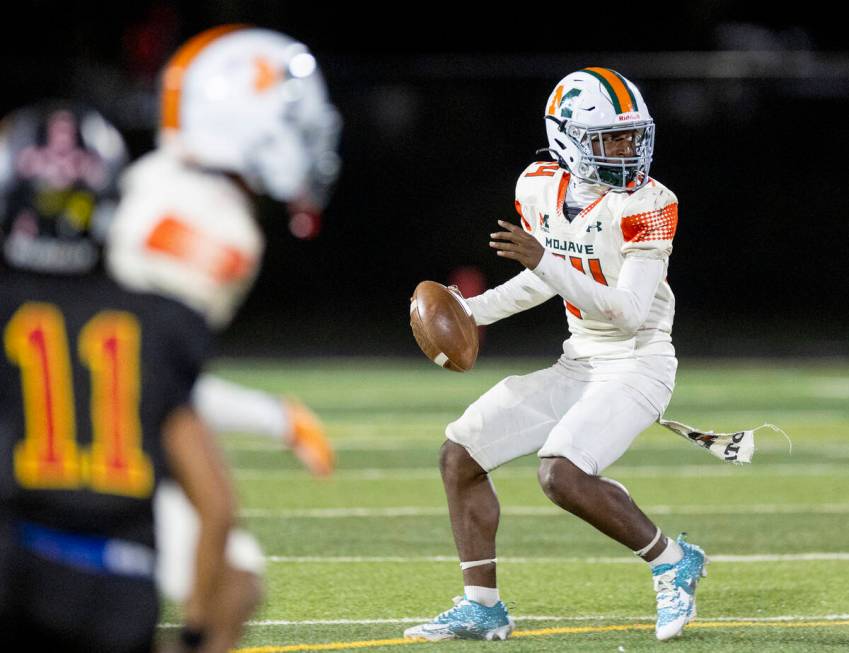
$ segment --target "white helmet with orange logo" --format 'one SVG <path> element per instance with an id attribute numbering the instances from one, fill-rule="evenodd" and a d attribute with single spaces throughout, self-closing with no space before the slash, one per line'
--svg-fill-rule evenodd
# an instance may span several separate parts
<path id="1" fill-rule="evenodd" d="M 573 72 L 562 79 L 551 94 L 546 105 L 545 118 L 550 151 L 559 164 L 581 180 L 604 185 L 619 191 L 632 191 L 647 183 L 654 146 L 654 122 L 638 88 L 619 73 L 607 68 L 592 67 Z M 633 131 L 634 145 L 634 157 L 617 157 L 605 155 L 603 135 Z"/>
<path id="2" fill-rule="evenodd" d="M 241 25 L 227 25 L 208 30 L 194 37 L 181 47 L 166 66 L 162 81 L 160 139 L 162 145 L 173 146 L 181 156 L 204 167 L 236 173 L 255 191 L 282 201 L 300 201 L 321 208 L 341 166 L 336 151 L 341 123 L 338 113 L 328 100 L 325 84 L 314 58 L 305 45 L 278 32 Z"/>

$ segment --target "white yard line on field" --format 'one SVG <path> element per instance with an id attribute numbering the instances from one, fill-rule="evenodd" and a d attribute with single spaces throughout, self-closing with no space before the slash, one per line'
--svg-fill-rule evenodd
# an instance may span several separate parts
<path id="1" fill-rule="evenodd" d="M 414 450 L 418 451 L 427 450 L 432 451 L 435 455 L 440 443 L 432 438 L 405 438 L 340 437 L 333 440 L 333 446 L 338 451 L 396 451 L 401 452 Z M 265 440 L 244 438 L 237 436 L 227 436 L 220 441 L 223 448 L 232 452 L 252 452 L 256 451 L 283 452 L 285 449 L 278 438 Z M 830 440 L 823 443 L 812 441 L 798 444 L 802 449 L 821 454 L 849 454 L 849 444 L 843 444 Z M 669 443 L 642 442 L 635 445 L 634 450 L 642 452 L 670 452 Z M 757 453 L 785 453 L 788 449 L 783 440 L 780 442 L 758 443 Z"/>
<path id="2" fill-rule="evenodd" d="M 408 617 L 373 619 L 296 620 L 265 620 L 249 621 L 244 625 L 252 627 L 278 626 L 353 625 L 368 625 L 418 623 L 430 621 L 433 615 L 421 617 Z M 741 621 L 762 622 L 766 623 L 775 622 L 838 621 L 849 619 L 849 614 L 832 614 L 807 616 L 799 615 L 786 615 L 770 617 L 725 617 L 707 618 L 699 617 L 699 621 L 708 622 Z M 621 616 L 589 615 L 583 616 L 528 615 L 513 617 L 518 622 L 573 622 L 596 621 L 636 621 L 653 620 L 656 615 L 629 616 L 625 617 Z M 172 623 L 162 623 L 160 628 L 179 628 L 182 624 Z"/>
<path id="3" fill-rule="evenodd" d="M 799 464 L 789 463 L 746 466 L 738 466 L 718 461 L 702 465 L 637 465 L 612 467 L 609 473 L 614 476 L 631 478 L 646 477 L 723 477 L 744 473 L 754 473 L 758 475 L 805 476 L 834 475 L 849 476 L 849 468 L 844 464 Z M 437 480 L 441 477 L 438 468 L 369 468 L 337 471 L 329 481 L 406 481 Z M 302 480 L 308 477 L 306 471 L 244 468 L 235 468 L 234 473 L 239 481 L 273 481 Z M 493 471 L 494 479 L 536 478 L 536 467 L 516 467 Z"/>
<path id="4" fill-rule="evenodd" d="M 807 388 L 808 396 L 843 399 L 849 399 L 849 379 L 841 378 L 833 378 L 828 377 L 813 379 Z"/>
<path id="5" fill-rule="evenodd" d="M 457 556 L 283 556 L 271 555 L 266 557 L 267 561 L 274 563 L 287 563 L 291 564 L 312 563 L 322 564 L 326 563 L 347 564 L 363 563 L 367 564 L 451 562 L 457 564 Z M 709 554 L 710 562 L 750 563 L 777 562 L 844 561 L 849 561 L 849 552 L 807 552 L 791 554 L 754 554 L 746 555 L 724 554 Z M 640 564 L 643 562 L 634 556 L 598 557 L 521 557 L 499 556 L 499 563 L 508 564 Z"/>
<path id="6" fill-rule="evenodd" d="M 447 515 L 447 507 L 399 506 L 397 507 L 351 507 L 345 508 L 281 509 L 249 508 L 241 511 L 241 516 L 247 518 L 288 519 L 297 518 L 320 519 L 437 516 Z M 849 504 L 820 503 L 822 504 L 782 504 L 708 505 L 699 504 L 685 505 L 645 505 L 640 508 L 645 512 L 651 514 L 695 515 L 778 514 L 849 514 Z M 563 511 L 555 507 L 541 506 L 508 506 L 501 509 L 501 514 L 517 516 L 554 516 L 563 514 Z"/>
<path id="7" fill-rule="evenodd" d="M 401 440 L 366 438 L 338 438 L 333 441 L 333 446 L 336 451 L 361 451 L 365 452 L 378 451 L 399 451 L 420 450 L 424 449 L 433 451 L 435 456 L 438 448 L 434 443 L 433 438 L 421 439 L 414 439 L 405 437 Z M 279 439 L 270 440 L 245 440 L 234 437 L 226 437 L 220 441 L 222 446 L 225 450 L 232 452 L 246 451 L 251 452 L 257 451 L 282 452 L 286 451 Z"/>

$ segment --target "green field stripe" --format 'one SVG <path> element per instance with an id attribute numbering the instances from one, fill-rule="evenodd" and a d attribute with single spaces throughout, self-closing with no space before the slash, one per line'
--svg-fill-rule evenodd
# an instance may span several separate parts
<path id="1" fill-rule="evenodd" d="M 703 621 L 698 621 L 688 624 L 687 630 L 698 629 L 758 627 L 771 628 L 796 628 L 800 627 L 811 628 L 826 626 L 849 626 L 849 620 L 835 621 L 780 622 L 746 621 L 725 621 L 721 622 Z M 581 634 L 632 631 L 637 630 L 654 630 L 655 623 L 641 624 L 619 624 L 604 626 L 579 626 L 561 627 L 527 630 L 520 630 L 513 633 L 513 637 L 531 637 L 562 634 Z"/>
<path id="2" fill-rule="evenodd" d="M 378 518 L 431 516 L 448 516 L 448 511 L 446 506 L 423 506 L 363 507 L 350 507 L 306 509 L 274 509 L 252 508 L 243 509 L 240 513 L 241 517 L 251 519 L 286 519 L 299 518 L 303 519 Z M 849 514 L 849 503 L 824 504 L 754 504 L 732 505 L 726 504 L 716 505 L 694 504 L 668 505 L 642 505 L 641 510 L 654 515 L 727 515 L 800 514 Z M 563 510 L 553 506 L 507 506 L 501 508 L 501 515 L 530 516 L 556 516 L 563 515 Z"/>
<path id="3" fill-rule="evenodd" d="M 244 625 L 252 628 L 322 626 L 381 625 L 422 623 L 432 618 L 428 616 L 410 617 L 347 619 L 332 619 L 295 621 L 282 619 L 278 620 L 272 619 L 247 621 Z M 754 617 L 744 616 L 707 618 L 699 617 L 699 622 L 714 622 L 718 623 L 731 622 L 793 623 L 816 622 L 830 623 L 849 620 L 849 614 L 835 614 L 833 615 L 785 615 L 770 617 Z M 575 616 L 549 615 L 511 615 L 515 622 L 546 622 L 555 623 L 570 622 L 574 623 L 608 621 L 614 620 L 608 615 L 579 615 Z M 654 615 L 645 614 L 631 617 L 616 616 L 615 621 L 643 621 L 652 619 Z M 158 629 L 175 629 L 184 626 L 179 622 L 172 623 L 159 623 Z"/>
<path id="4" fill-rule="evenodd" d="M 419 639 L 391 638 L 393 639 L 342 641 L 336 642 L 262 646 L 235 649 L 233 653 L 289 653 L 309 651 L 354 650 L 358 649 L 403 646 L 418 644 L 433 645 L 425 639 Z M 597 634 L 654 631 L 655 623 L 632 623 L 628 624 L 596 625 L 592 626 L 565 626 L 513 631 L 512 637 L 517 639 L 526 638 L 538 638 L 563 635 Z M 780 622 L 745 621 L 730 621 L 718 622 L 698 621 L 688 624 L 687 630 L 732 629 L 746 628 L 769 629 L 785 629 L 829 627 L 829 628 L 849 626 L 849 620 L 832 621 Z"/>
<path id="5" fill-rule="evenodd" d="M 760 465 L 744 467 L 718 461 L 714 464 L 698 465 L 672 465 L 618 466 L 611 468 L 610 473 L 624 478 L 651 477 L 692 477 L 696 478 L 715 477 L 725 477 L 744 474 L 774 476 L 807 476 L 820 477 L 826 475 L 840 476 L 849 479 L 849 469 L 845 464 L 837 463 L 798 464 L 792 463 Z M 331 480 L 346 481 L 392 481 L 397 482 L 441 479 L 439 470 L 435 467 L 379 468 L 338 470 Z M 301 479 L 306 473 L 297 469 L 290 470 L 245 468 L 237 468 L 233 471 L 239 481 L 265 481 Z M 525 478 L 529 473 L 528 468 L 512 467 L 497 470 L 492 474 L 495 480 L 510 478 Z"/>
<path id="6" fill-rule="evenodd" d="M 407 560 L 426 558 L 454 560 L 456 556 L 448 516 L 411 517 L 340 518 L 333 521 L 297 518 L 248 520 L 247 525 L 269 555 L 298 558 L 372 558 Z M 655 516 L 656 523 L 669 535 L 687 530 L 693 539 L 711 555 L 715 553 L 743 556 L 773 554 L 801 555 L 816 552 L 844 555 L 849 549 L 849 533 L 845 527 L 846 515 L 797 513 L 786 515 L 675 515 Z M 559 559 L 566 557 L 581 559 L 623 556 L 623 548 L 579 520 L 565 513 L 559 516 L 503 516 L 498 533 L 498 559 L 525 558 Z"/>
<path id="7" fill-rule="evenodd" d="M 365 454 L 371 454 L 375 452 L 422 452 L 431 457 L 443 441 L 438 437 L 420 435 L 389 439 L 382 437 L 347 437 L 333 439 L 334 448 L 339 452 L 361 452 Z M 241 436 L 228 436 L 220 438 L 219 445 L 227 452 L 236 455 L 242 452 L 285 453 L 286 451 L 278 440 L 265 439 L 257 440 Z M 678 454 L 682 450 L 678 442 L 670 439 L 668 432 L 662 433 L 660 439 L 650 432 L 642 435 L 640 439 L 626 455 L 632 458 L 635 454 L 642 456 L 670 454 Z M 831 456 L 844 457 L 849 456 L 849 444 L 838 440 L 806 438 L 799 441 L 792 454 L 795 462 L 799 454 L 814 453 L 827 457 Z M 766 455 L 779 455 L 786 456 L 788 450 L 786 444 L 782 444 L 758 442 L 756 458 L 758 462 Z M 276 464 L 280 462 L 280 458 L 271 461 Z M 691 445 L 692 450 L 701 450 Z"/>
<path id="8" fill-rule="evenodd" d="M 442 563 L 302 564 L 271 565 L 268 570 L 269 604 L 254 618 L 258 621 L 266 620 L 367 619 L 439 614 L 463 585 L 459 567 L 455 561 Z M 652 611 L 655 601 L 648 565 L 631 564 L 589 565 L 582 562 L 573 564 L 502 565 L 499 571 L 499 583 L 504 600 L 516 606 L 514 613 L 533 615 L 586 615 L 604 617 L 611 621 L 634 618 Z M 802 564 L 766 562 L 749 564 L 716 563 L 709 566 L 709 576 L 698 585 L 699 615 L 704 618 L 720 618 L 739 615 L 755 615 L 762 617 L 805 616 L 814 611 L 821 614 L 846 614 L 845 595 L 846 562 L 814 561 Z M 378 588 L 367 596 L 364 587 Z M 781 597 L 781 601 L 764 601 L 769 597 Z M 172 615 L 165 615 L 167 621 L 176 621 Z"/>
<path id="9" fill-rule="evenodd" d="M 420 556 L 416 557 L 384 556 L 359 557 L 355 556 L 268 556 L 267 561 L 275 563 L 298 564 L 396 564 L 457 562 L 457 556 Z M 711 562 L 749 563 L 780 562 L 807 562 L 840 561 L 849 562 L 849 552 L 810 552 L 797 554 L 759 554 L 749 555 L 727 554 L 710 554 Z M 499 556 L 500 564 L 537 564 L 541 565 L 558 564 L 640 564 L 644 561 L 631 557 L 538 557 L 534 558 Z"/>
<path id="10" fill-rule="evenodd" d="M 775 475 L 748 473 L 704 478 L 642 475 L 626 476 L 610 471 L 609 476 L 624 482 L 639 505 L 725 505 L 732 506 L 778 504 L 844 504 L 847 500 L 847 478 L 844 474 L 822 475 Z M 393 508 L 410 506 L 430 508 L 446 505 L 444 490 L 439 478 L 418 477 L 395 480 L 391 477 L 381 480 L 347 480 L 340 478 L 312 480 L 305 474 L 292 473 L 286 476 L 268 475 L 261 479 L 239 482 L 241 505 L 246 509 L 273 510 L 278 509 L 328 509 L 352 507 L 373 508 Z M 531 506 L 552 507 L 539 487 L 533 468 L 514 476 L 493 476 L 502 507 Z"/>
<path id="11" fill-rule="evenodd" d="M 234 653 L 284 653 L 304 651 L 317 651 L 344 650 L 406 645 L 421 643 L 425 640 L 413 640 L 401 638 L 379 640 L 365 640 L 345 642 L 301 644 L 278 646 L 266 646 L 235 649 Z"/>

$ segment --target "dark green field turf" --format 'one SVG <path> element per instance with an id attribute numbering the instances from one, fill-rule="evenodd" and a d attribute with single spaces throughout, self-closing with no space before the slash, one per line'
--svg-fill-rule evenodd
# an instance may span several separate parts
<path id="1" fill-rule="evenodd" d="M 626 484 L 637 502 L 670 534 L 684 530 L 715 559 L 699 592 L 699 618 L 680 640 L 660 646 L 653 638 L 653 591 L 648 569 L 628 552 L 574 518 L 553 508 L 536 486 L 534 456 L 518 460 L 492 474 L 504 508 L 498 544 L 500 588 L 518 622 L 517 637 L 503 643 L 404 644 L 396 640 L 411 621 L 444 611 L 462 588 L 435 460 L 445 425 L 499 378 L 545 366 L 546 361 L 488 361 L 467 375 L 450 374 L 416 359 L 406 361 L 345 360 L 219 365 L 225 377 L 267 390 L 297 394 L 321 414 L 339 451 L 339 471 L 331 481 L 313 481 L 270 441 L 237 435 L 222 438 L 240 489 L 245 525 L 258 536 L 268 556 L 267 601 L 241 643 L 249 651 L 321 650 L 304 646 L 310 643 L 342 643 L 335 650 L 353 649 L 353 641 L 374 650 L 467 651 L 495 647 L 500 651 L 650 651 L 798 651 L 849 650 L 849 364 L 682 361 L 669 417 L 700 427 L 734 431 L 772 421 L 786 430 L 793 439 L 792 455 L 782 435 L 759 430 L 754 465 L 744 468 L 727 465 L 659 427 L 652 427 L 617 464 L 604 473 Z"/>

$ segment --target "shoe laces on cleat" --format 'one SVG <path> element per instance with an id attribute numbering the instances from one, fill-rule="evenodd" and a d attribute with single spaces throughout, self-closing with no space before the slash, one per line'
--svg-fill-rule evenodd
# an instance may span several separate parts
<path id="1" fill-rule="evenodd" d="M 653 575 L 654 590 L 657 596 L 657 606 L 658 610 L 676 607 L 679 600 L 678 592 L 676 582 L 676 571 L 674 565 L 661 565 L 655 571 Z"/>
<path id="2" fill-rule="evenodd" d="M 433 621 L 437 623 L 444 623 L 451 620 L 459 611 L 458 609 L 471 604 L 464 596 L 456 596 L 452 598 L 453 606 L 447 610 L 439 614 Z"/>

